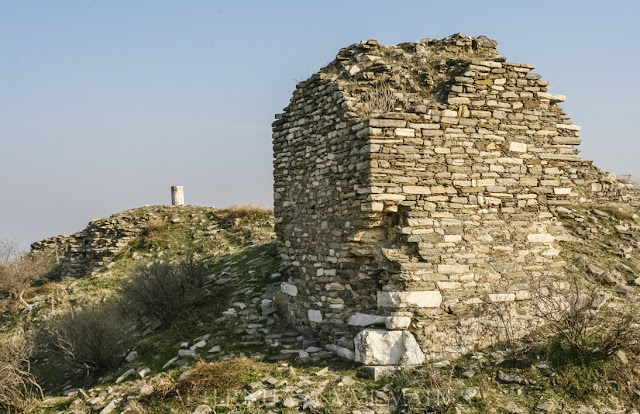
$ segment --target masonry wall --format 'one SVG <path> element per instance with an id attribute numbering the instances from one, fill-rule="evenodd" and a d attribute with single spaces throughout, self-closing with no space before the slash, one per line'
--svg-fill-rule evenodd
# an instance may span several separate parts
<path id="1" fill-rule="evenodd" d="M 453 356 L 504 338 L 503 334 L 522 336 L 539 324 L 531 297 L 546 284 L 562 285 L 564 272 L 558 242 L 566 236 L 554 213 L 558 206 L 615 198 L 629 201 L 628 186 L 582 160 L 576 147 L 580 142 L 580 128 L 557 106 L 565 97 L 547 92 L 548 83 L 532 71 L 533 65 L 507 63 L 495 50 L 495 41 L 456 35 L 446 38 L 388 47 L 369 41 L 341 50 L 335 62 L 297 88 L 290 105 L 274 124 L 274 161 L 276 230 L 283 258 L 291 266 L 289 283 L 283 285 L 291 322 L 333 344 L 344 354 L 369 365 L 420 363 L 426 359 Z M 379 97 L 382 89 L 389 103 L 383 112 L 371 111 L 371 96 Z M 429 64 L 434 54 L 448 58 Z"/>
<path id="2" fill-rule="evenodd" d="M 359 133 L 365 126 L 351 114 L 345 96 L 330 79 L 318 74 L 298 86 L 287 109 L 273 125 L 274 165 L 274 200 L 279 249 L 285 261 L 293 268 L 293 281 L 284 288 L 293 299 L 288 302 L 286 311 L 291 321 L 299 328 L 310 334 L 319 334 L 336 342 L 348 333 L 344 321 L 359 304 L 357 298 L 369 291 L 368 296 L 375 295 L 375 290 L 359 274 L 361 268 L 367 266 L 371 259 L 365 255 L 361 260 L 343 249 L 343 242 L 352 238 L 363 222 L 361 208 L 367 201 L 368 194 L 362 191 L 369 181 L 369 153 L 366 134 Z"/>
<path id="3" fill-rule="evenodd" d="M 84 230 L 70 235 L 62 235 L 49 238 L 31 244 L 32 251 L 54 251 L 58 258 L 58 266 L 56 270 L 56 277 L 83 277 L 88 276 L 110 264 L 117 257 L 131 248 L 133 243 L 142 236 L 160 228 L 166 223 L 179 223 L 187 217 L 194 228 L 209 225 L 209 220 L 202 217 L 207 210 L 211 214 L 215 214 L 216 208 L 185 206 L 147 206 L 118 213 L 106 218 L 102 218 L 91 221 Z M 195 231 L 205 234 L 214 230 L 206 227 Z"/>

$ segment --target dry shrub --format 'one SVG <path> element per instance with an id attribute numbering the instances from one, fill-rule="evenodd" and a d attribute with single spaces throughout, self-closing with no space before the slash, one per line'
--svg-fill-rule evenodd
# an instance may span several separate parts
<path id="1" fill-rule="evenodd" d="M 366 115 L 371 116 L 375 114 L 380 114 L 394 111 L 397 101 L 393 89 L 386 83 L 373 85 L 373 88 L 368 90 L 363 94 L 362 99 L 364 106 L 364 111 Z"/>
<path id="2" fill-rule="evenodd" d="M 186 379 L 178 381 L 165 374 L 154 377 L 151 382 L 153 393 L 152 398 L 162 401 L 175 396 L 199 396 L 211 391 L 215 391 L 219 397 L 230 396 L 248 383 L 256 380 L 262 373 L 266 372 L 268 368 L 267 364 L 245 357 L 239 357 L 226 361 L 210 362 L 200 361 L 191 368 Z"/>
<path id="3" fill-rule="evenodd" d="M 43 345 L 52 347 L 60 353 L 71 362 L 89 371 L 105 372 L 118 367 L 124 360 L 130 350 L 131 340 L 128 331 L 132 326 L 130 321 L 116 304 L 106 302 L 94 307 L 85 309 L 74 313 L 62 315 L 52 320 L 47 330 L 41 338 Z"/>
<path id="4" fill-rule="evenodd" d="M 262 217 L 266 216 L 273 215 L 273 210 L 257 205 L 250 204 L 248 205 L 234 205 L 224 210 L 222 210 L 219 212 L 225 215 L 230 219 L 241 218 L 251 218 Z"/>
<path id="5" fill-rule="evenodd" d="M 435 367 L 431 364 L 426 364 L 415 369 L 401 370 L 394 373 L 390 380 L 391 387 L 396 396 L 396 400 L 400 403 L 399 408 L 401 412 L 412 413 L 435 412 L 440 413 L 448 412 L 451 407 L 455 406 L 461 391 L 455 383 L 453 376 L 453 370 L 441 370 Z M 408 388 L 414 391 L 405 394 L 404 390 Z"/>
<path id="6" fill-rule="evenodd" d="M 43 397 L 42 390 L 31 373 L 29 359 L 33 352 L 33 345 L 31 341 L 18 336 L 0 341 L 0 407 L 8 412 L 22 412 L 27 410 L 39 399 Z"/>
<path id="7" fill-rule="evenodd" d="M 208 271 L 203 263 L 190 254 L 184 261 L 177 263 L 164 263 L 156 262 L 148 267 L 140 267 L 125 285 L 122 291 L 122 296 L 124 300 L 147 315 L 157 318 L 164 326 L 168 326 L 179 317 L 200 303 L 203 299 L 206 293 L 203 287 Z"/>
<path id="8" fill-rule="evenodd" d="M 21 253 L 15 242 L 4 240 L 0 240 L 0 296 L 8 297 L 12 299 L 18 299 L 36 281 L 44 277 L 53 268 L 55 261 L 51 253 L 47 252 L 41 252 Z"/>
<path id="9" fill-rule="evenodd" d="M 257 375 L 267 369 L 267 365 L 246 357 L 239 357 L 231 360 L 209 363 L 201 361 L 195 365 L 188 380 L 183 383 L 182 388 L 192 394 L 204 390 L 216 389 L 231 390 L 238 389 L 244 385 Z"/>
<path id="10" fill-rule="evenodd" d="M 640 351 L 640 332 L 637 328 L 640 321 L 638 313 L 633 307 L 625 307 L 621 309 L 616 309 L 606 306 L 607 297 L 606 293 L 598 293 L 595 287 L 589 285 L 576 277 L 570 279 L 570 288 L 566 290 L 553 292 L 549 287 L 540 289 L 535 297 L 538 313 L 553 336 L 561 340 L 565 346 L 582 356 L 598 356 L 604 358 L 608 358 L 620 350 L 629 351 L 633 353 Z"/>

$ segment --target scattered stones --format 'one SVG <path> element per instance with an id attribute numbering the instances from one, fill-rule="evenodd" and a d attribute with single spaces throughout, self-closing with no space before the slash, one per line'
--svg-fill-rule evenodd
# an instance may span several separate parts
<path id="1" fill-rule="evenodd" d="M 134 375 L 136 371 L 134 371 L 136 370 L 132 368 L 128 370 L 127 370 L 116 379 L 116 383 L 120 383 L 120 382 L 124 381 L 132 375 Z"/>
<path id="2" fill-rule="evenodd" d="M 356 382 L 354 379 L 348 376 L 343 376 L 340 380 L 340 384 L 341 384 L 345 386 L 350 386 L 355 384 Z"/>
<path id="3" fill-rule="evenodd" d="M 283 399 L 281 403 L 283 407 L 288 408 L 293 408 L 298 406 L 299 404 L 299 402 L 295 399 L 291 397 L 287 397 Z"/>
<path id="4" fill-rule="evenodd" d="M 205 347 L 207 342 L 204 340 L 200 340 L 200 341 L 196 343 L 189 348 L 190 350 L 194 350 Z"/>
<path id="5" fill-rule="evenodd" d="M 626 354 L 623 350 L 620 350 L 616 351 L 615 355 L 620 362 L 624 365 L 627 365 L 629 362 L 628 358 Z"/>
<path id="6" fill-rule="evenodd" d="M 497 377 L 499 381 L 504 383 L 507 384 L 515 383 L 520 384 L 524 383 L 524 381 L 521 377 L 514 374 L 512 374 L 506 373 L 502 371 L 498 371 Z"/>
<path id="7" fill-rule="evenodd" d="M 195 350 L 187 349 L 180 349 L 178 352 L 178 356 L 181 357 L 197 358 L 197 354 Z"/>
<path id="8" fill-rule="evenodd" d="M 473 388 L 466 388 L 463 392 L 461 396 L 464 400 L 469 401 L 477 396 L 478 392 L 477 389 Z"/>
<path id="9" fill-rule="evenodd" d="M 540 402 L 536 405 L 536 410 L 542 412 L 551 412 L 555 409 L 555 404 L 553 400 L 544 400 Z"/>
<path id="10" fill-rule="evenodd" d="M 246 404 L 257 401 L 260 396 L 264 393 L 264 390 L 260 389 L 246 396 L 244 399 L 245 404 Z"/>
<path id="11" fill-rule="evenodd" d="M 475 374 L 476 372 L 474 371 L 476 370 L 470 369 L 463 372 L 462 375 L 465 378 L 472 378 Z"/>

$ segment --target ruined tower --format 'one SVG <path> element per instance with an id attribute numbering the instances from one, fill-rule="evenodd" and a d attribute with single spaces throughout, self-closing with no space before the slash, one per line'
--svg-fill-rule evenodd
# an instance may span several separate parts
<path id="1" fill-rule="evenodd" d="M 430 358 L 453 356 L 501 339 L 502 325 L 508 317 L 510 335 L 522 336 L 538 323 L 530 300 L 536 283 L 562 279 L 564 262 L 560 259 L 558 239 L 564 234 L 555 217 L 558 206 L 614 195 L 619 197 L 625 186 L 581 159 L 578 149 L 580 130 L 558 105 L 565 97 L 547 92 L 548 83 L 533 71 L 534 65 L 510 63 L 496 51 L 496 42 L 482 36 L 474 38 L 461 34 L 386 47 L 371 39 L 340 50 L 335 60 L 296 88 L 291 101 L 273 124 L 275 215 L 279 249 L 289 267 L 289 282 L 283 285 L 287 317 L 296 326 L 367 365 L 419 364 Z"/>

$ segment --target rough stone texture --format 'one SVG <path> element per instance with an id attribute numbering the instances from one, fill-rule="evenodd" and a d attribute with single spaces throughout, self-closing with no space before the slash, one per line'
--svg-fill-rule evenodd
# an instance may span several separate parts
<path id="1" fill-rule="evenodd" d="M 59 265 L 58 276 L 67 277 L 84 277 L 104 266 L 109 267 L 109 263 L 131 247 L 131 243 L 153 230 L 161 227 L 168 223 L 180 222 L 180 215 L 189 217 L 189 225 L 195 229 L 210 221 L 204 218 L 204 214 L 215 214 L 218 209 L 211 207 L 173 206 L 148 206 L 122 212 L 107 218 L 96 219 L 90 222 L 84 230 L 71 235 L 64 235 L 52 237 L 33 243 L 30 248 L 34 251 L 49 250 L 57 252 Z M 196 230 L 204 236 L 219 230 L 205 227 Z"/>
<path id="2" fill-rule="evenodd" d="M 428 358 L 453 356 L 501 339 L 500 314 L 511 322 L 512 335 L 523 335 L 536 325 L 529 293 L 540 280 L 553 280 L 563 277 L 564 262 L 560 259 L 558 239 L 565 231 L 556 218 L 556 210 L 563 205 L 610 199 L 630 201 L 631 186 L 583 161 L 576 147 L 580 142 L 580 130 L 558 106 L 565 96 L 548 93 L 546 81 L 533 71 L 534 65 L 509 63 L 497 53 L 494 40 L 457 34 L 441 40 L 431 39 L 385 47 L 372 40 L 341 49 L 334 61 L 307 80 L 298 84 L 289 105 L 273 124 L 275 216 L 280 254 L 290 267 L 289 283 L 297 287 L 298 296 L 288 298 L 286 312 L 289 320 L 301 330 L 332 343 L 350 347 L 362 328 L 347 323 L 357 313 L 411 318 L 410 329 Z M 322 313 L 322 321 L 309 320 L 317 311 Z"/>
<path id="3" fill-rule="evenodd" d="M 425 357 L 413 335 L 407 331 L 390 331 L 379 329 L 365 329 L 358 334 L 354 340 L 355 346 L 355 360 L 366 365 L 416 365 L 421 364 L 425 361 Z"/>

